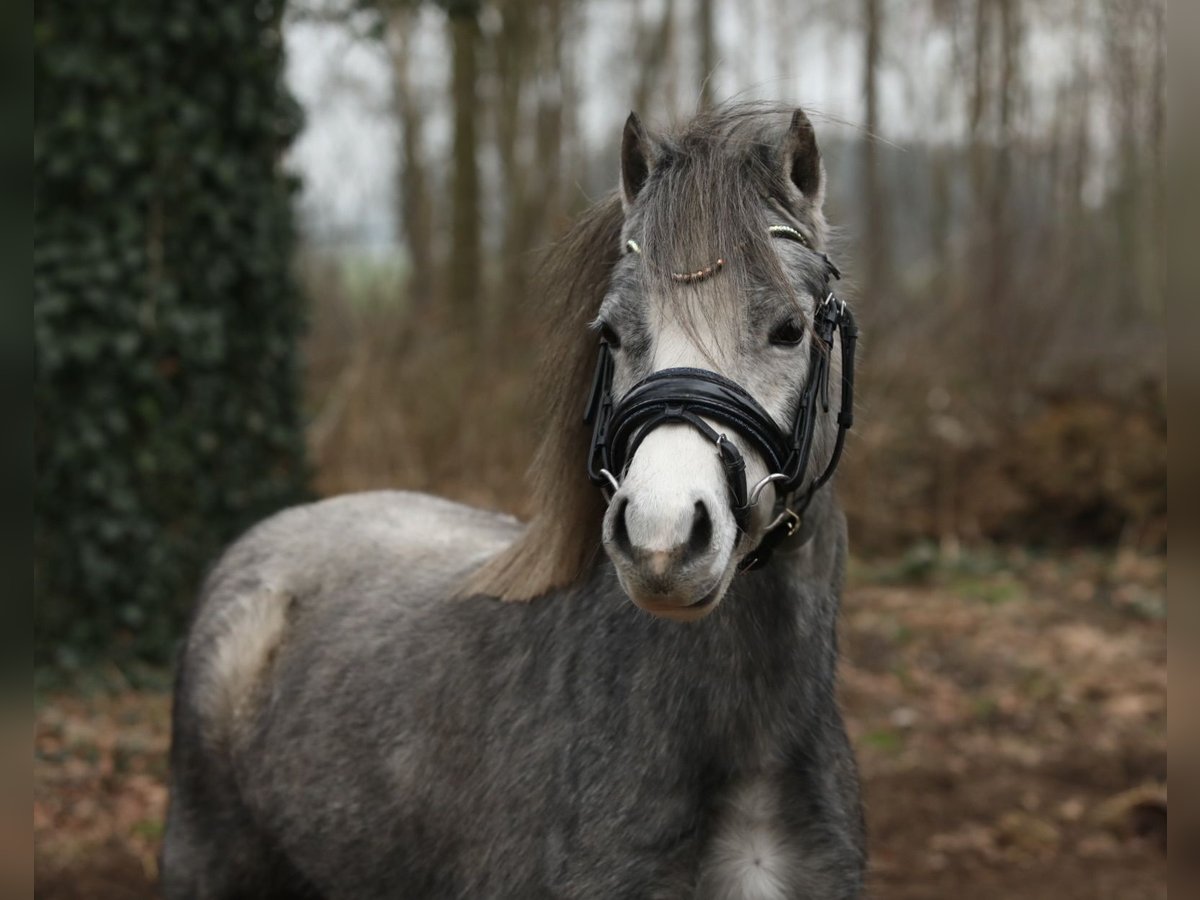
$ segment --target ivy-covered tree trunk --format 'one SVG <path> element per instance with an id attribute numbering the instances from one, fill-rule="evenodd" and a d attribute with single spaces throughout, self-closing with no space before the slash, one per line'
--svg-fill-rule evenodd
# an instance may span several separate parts
<path id="1" fill-rule="evenodd" d="M 480 292 L 482 281 L 482 256 L 480 218 L 480 192 L 478 114 L 478 58 L 481 35 L 478 20 L 478 4 L 471 2 L 453 2 L 448 7 L 449 26 L 453 49 L 452 84 L 454 115 L 452 198 L 452 247 L 447 259 L 452 310 L 465 329 L 474 325 L 480 309 Z"/>
<path id="2" fill-rule="evenodd" d="M 35 17 L 35 197 L 34 286 L 36 422 L 35 579 L 38 660 L 66 662 L 89 650 L 163 656 L 177 635 L 204 567 L 235 532 L 303 494 L 303 432 L 298 404 L 297 343 L 303 312 L 290 272 L 293 182 L 281 169 L 281 155 L 300 127 L 299 109 L 283 87 L 282 0 L 213 3 L 208 0 L 111 0 L 103 4 L 61 1 L 37 3 Z"/>

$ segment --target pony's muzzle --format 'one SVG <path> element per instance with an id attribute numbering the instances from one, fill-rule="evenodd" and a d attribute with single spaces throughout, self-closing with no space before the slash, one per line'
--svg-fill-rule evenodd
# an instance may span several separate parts
<path id="1" fill-rule="evenodd" d="M 704 559 L 711 549 L 713 538 L 712 516 L 706 500 L 698 499 L 694 502 L 690 523 L 686 523 L 677 533 L 682 534 L 686 531 L 686 539 L 667 549 L 650 549 L 635 545 L 630 535 L 629 518 L 634 515 L 628 496 L 615 501 L 616 508 L 612 517 L 612 546 L 615 551 L 643 570 L 649 582 L 656 584 L 660 593 L 669 590 L 671 575 L 679 569 L 685 569 Z M 638 528 L 640 533 L 646 533 L 646 528 Z"/>
<path id="2" fill-rule="evenodd" d="M 650 612 L 665 616 L 676 610 L 706 611 L 707 601 L 712 599 L 720 575 L 712 498 L 698 497 L 685 507 L 673 510 L 634 498 L 621 490 L 614 498 L 605 522 L 605 547 L 616 568 L 623 587 L 635 603 Z"/>
<path id="3" fill-rule="evenodd" d="M 720 599 L 740 532 L 734 518 L 725 477 L 713 445 L 688 425 L 666 424 L 647 436 L 613 495 L 604 520 L 603 543 L 625 591 L 636 604 L 651 613 L 679 618 L 671 613 L 689 609 L 691 618 L 711 608 Z"/>

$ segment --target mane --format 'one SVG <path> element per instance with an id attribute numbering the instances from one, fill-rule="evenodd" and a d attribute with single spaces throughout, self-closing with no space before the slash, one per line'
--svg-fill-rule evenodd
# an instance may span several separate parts
<path id="1" fill-rule="evenodd" d="M 582 422 L 583 406 L 594 372 L 597 338 L 588 325 L 597 315 L 619 255 L 623 214 L 619 197 L 614 193 L 588 210 L 544 258 L 537 280 L 547 324 L 539 381 L 540 409 L 546 410 L 541 425 L 543 437 L 528 474 L 535 513 L 523 533 L 515 542 L 484 563 L 466 582 L 462 594 L 491 596 L 506 600 L 528 600 L 575 581 L 597 558 L 605 506 L 602 496 L 583 474 L 591 432 Z"/>

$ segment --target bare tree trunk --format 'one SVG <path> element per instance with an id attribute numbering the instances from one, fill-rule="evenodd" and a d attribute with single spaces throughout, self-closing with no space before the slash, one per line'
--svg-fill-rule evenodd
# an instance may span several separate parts
<path id="1" fill-rule="evenodd" d="M 564 106 L 566 94 L 565 56 L 563 52 L 565 15 L 563 7 L 565 0 L 544 0 L 546 13 L 541 23 L 539 38 L 540 57 L 545 61 L 535 128 L 535 169 L 538 186 L 526 211 L 525 231 L 530 236 L 544 232 L 547 218 L 558 204 L 562 189 L 564 117 Z M 551 90 L 549 85 L 550 81 L 557 82 Z M 524 251 L 529 249 L 528 240 Z"/>
<path id="2" fill-rule="evenodd" d="M 1023 307 L 1024 296 L 1019 289 L 1020 259 L 1014 248 L 1015 236 L 1012 209 L 1014 152 L 1019 94 L 1020 48 L 1022 37 L 1020 0 L 993 0 L 999 6 L 1000 44 L 997 129 L 994 168 L 990 189 L 989 208 L 990 237 L 989 242 L 988 295 L 990 300 L 986 318 L 991 339 L 991 377 L 1001 387 L 1000 400 L 1012 413 L 1021 395 L 1031 387 L 1034 362 L 1029 353 L 1034 344 L 1029 337 L 1038 332 L 1035 315 L 1041 311 Z"/>
<path id="3" fill-rule="evenodd" d="M 560 189 L 548 223 L 550 237 L 557 237 L 567 226 L 568 219 L 576 210 L 575 202 L 579 192 L 571 191 L 579 174 L 585 170 L 585 149 L 581 145 L 579 126 L 580 90 L 577 71 L 574 64 L 579 52 L 571 40 L 582 33 L 584 21 L 580 14 L 581 4 L 578 0 L 563 0 L 562 9 L 557 26 L 558 34 L 556 50 L 561 94 L 561 114 Z"/>
<path id="4" fill-rule="evenodd" d="M 1137 39 L 1137 5 L 1126 1 L 1107 4 L 1108 68 L 1113 96 L 1119 119 L 1118 144 L 1118 175 L 1114 199 L 1117 234 L 1116 258 L 1120 261 L 1114 274 L 1119 286 L 1113 300 L 1119 316 L 1129 316 L 1136 310 L 1141 282 L 1141 254 L 1139 212 L 1141 204 L 1141 184 L 1139 168 L 1139 115 Z"/>
<path id="5" fill-rule="evenodd" d="M 972 42 L 973 46 L 973 75 L 968 96 L 969 162 L 971 197 L 966 292 L 973 305 L 975 327 L 973 337 L 974 351 L 969 360 L 976 377 L 990 380 L 993 370 L 991 361 L 994 350 L 990 333 L 995 299 L 989 292 L 988 276 L 991 271 L 989 204 L 989 144 L 986 138 L 986 120 L 991 104 L 990 54 L 992 0 L 975 0 Z"/>
<path id="6" fill-rule="evenodd" d="M 494 118 L 497 148 L 500 160 L 503 183 L 501 187 L 505 211 L 501 244 L 503 256 L 501 266 L 503 282 L 503 299 L 507 302 L 518 302 L 524 291 L 526 275 L 524 254 L 528 246 L 524 208 L 527 189 L 526 181 L 530 166 L 522 159 L 521 142 L 526 129 L 522 114 L 531 75 L 537 64 L 534 24 L 527 8 L 517 2 L 507 2 L 500 7 L 500 27 L 495 50 L 497 95 L 494 106 Z"/>
<path id="7" fill-rule="evenodd" d="M 1165 311 L 1167 288 L 1167 265 L 1165 246 L 1167 205 L 1166 196 L 1166 121 L 1167 105 L 1166 22 L 1167 12 L 1164 0 L 1155 0 L 1152 13 L 1153 21 L 1152 43 L 1155 48 L 1151 84 L 1151 111 L 1149 132 L 1150 152 L 1151 205 L 1149 228 L 1149 253 L 1151 260 L 1148 280 L 1151 287 L 1147 297 L 1151 311 L 1158 313 Z"/>
<path id="8" fill-rule="evenodd" d="M 478 51 L 481 38 L 477 18 L 477 9 L 472 5 L 465 4 L 452 9 L 449 20 L 453 49 L 452 87 L 454 112 L 452 199 L 452 245 L 447 256 L 451 308 L 464 327 L 469 328 L 479 310 L 482 272 L 477 114 Z"/>
<path id="9" fill-rule="evenodd" d="M 713 0 L 699 0 L 697 8 L 697 40 L 699 51 L 699 76 L 701 80 L 701 92 L 698 106 L 703 110 L 711 109 L 714 105 L 714 91 L 712 82 L 717 64 L 717 55 Z"/>
<path id="10" fill-rule="evenodd" d="M 952 149 L 938 146 L 933 152 L 931 162 L 930 233 L 929 238 L 936 262 L 931 290 L 938 303 L 959 301 L 958 291 L 951 296 L 950 236 L 953 223 L 952 184 Z"/>
<path id="11" fill-rule="evenodd" d="M 1073 0 L 1072 23 L 1075 33 L 1073 55 L 1075 74 L 1068 88 L 1064 108 L 1068 114 L 1069 129 L 1064 138 L 1067 145 L 1064 149 L 1064 243 L 1069 270 L 1073 273 L 1081 273 L 1085 265 L 1082 249 L 1086 215 L 1084 193 L 1088 169 L 1091 164 L 1091 112 L 1093 104 L 1093 79 L 1088 60 L 1088 47 L 1090 36 L 1087 27 L 1087 15 L 1091 0 Z"/>
<path id="12" fill-rule="evenodd" d="M 969 101 L 968 120 L 970 152 L 970 165 L 973 199 L 975 204 L 972 232 L 973 257 L 984 240 L 982 228 L 986 220 L 984 209 L 984 199 L 986 192 L 985 144 L 983 135 L 985 114 L 989 103 L 989 82 L 990 0 L 975 0 L 973 76 Z"/>
<path id="13" fill-rule="evenodd" d="M 881 293 L 886 291 L 890 254 L 888 242 L 890 224 L 887 197 L 879 169 L 878 140 L 880 125 L 878 91 L 883 22 L 879 0 L 863 0 L 865 46 L 864 51 L 863 88 L 866 136 L 862 144 L 863 190 L 863 206 L 866 272 L 864 288 L 866 296 L 873 302 L 878 302 Z"/>
<path id="14" fill-rule="evenodd" d="M 434 289 L 433 231 L 431 194 L 429 184 L 429 174 L 422 148 L 424 131 L 425 109 L 412 85 L 412 71 L 410 63 L 412 16 L 397 13 L 391 21 L 389 47 L 393 87 L 393 99 L 400 130 L 400 148 L 396 187 L 397 199 L 397 222 L 409 257 L 410 271 L 408 286 L 409 299 L 414 305 L 423 306 L 431 301 Z"/>
<path id="15" fill-rule="evenodd" d="M 1020 36 L 1018 0 L 992 0 L 998 7 L 1000 22 L 1000 67 L 998 91 L 998 112 L 993 167 L 988 194 L 988 285 L 989 309 L 1000 318 L 1008 302 L 1013 263 L 1009 217 L 1009 203 L 1012 187 L 1012 146 L 1014 139 L 1013 124 L 1017 85 L 1018 47 Z"/>
<path id="16" fill-rule="evenodd" d="M 1084 195 L 1089 170 L 1092 164 L 1092 115 L 1094 89 L 1092 74 L 1089 70 L 1083 45 L 1084 39 L 1080 36 L 1076 59 L 1077 72 L 1069 93 L 1071 110 L 1070 127 L 1067 139 L 1065 173 L 1065 220 L 1062 240 L 1068 274 L 1073 280 L 1076 291 L 1085 295 L 1092 294 L 1088 299 L 1093 309 L 1098 298 L 1094 294 L 1094 273 L 1091 268 L 1091 242 L 1087 240 L 1088 218 Z M 1077 13 L 1081 20 L 1085 14 L 1087 0 L 1079 0 Z M 1078 33 L 1084 35 L 1084 27 L 1081 22 Z"/>
<path id="17" fill-rule="evenodd" d="M 633 67 L 641 74 L 635 84 L 633 95 L 633 109 L 643 116 L 651 115 L 653 95 L 659 87 L 672 55 L 673 20 L 674 0 L 665 0 L 661 16 L 654 24 L 640 20 L 634 43 Z"/>
<path id="18" fill-rule="evenodd" d="M 527 311 L 522 302 L 527 295 L 535 248 L 550 238 L 558 218 L 563 214 L 564 173 L 572 139 L 569 117 L 574 90 L 571 77 L 567 19 L 574 6 L 573 0 L 507 0 L 495 6 L 499 14 L 499 29 L 493 42 L 496 92 L 491 104 L 491 117 L 501 169 L 500 192 L 504 205 L 499 266 L 502 290 L 482 317 L 486 335 L 499 335 L 502 323 L 514 323 Z"/>

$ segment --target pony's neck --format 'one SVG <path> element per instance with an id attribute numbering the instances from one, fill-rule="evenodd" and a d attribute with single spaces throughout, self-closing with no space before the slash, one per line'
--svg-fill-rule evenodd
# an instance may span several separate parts
<path id="1" fill-rule="evenodd" d="M 826 714 L 823 704 L 830 702 L 836 663 L 836 625 L 842 536 L 839 517 L 832 527 L 821 527 L 807 544 L 780 554 L 761 570 L 738 575 L 718 607 L 702 620 L 690 623 L 664 621 L 634 608 L 619 586 L 611 562 L 600 562 L 585 593 L 594 612 L 581 616 L 579 639 L 589 644 L 601 637 L 621 645 L 622 675 L 629 678 L 634 694 L 619 693 L 624 715 L 626 703 L 642 708 L 640 717 L 659 724 L 664 734 L 691 734 L 723 759 L 751 761 L 786 744 L 805 728 L 803 723 Z"/>

